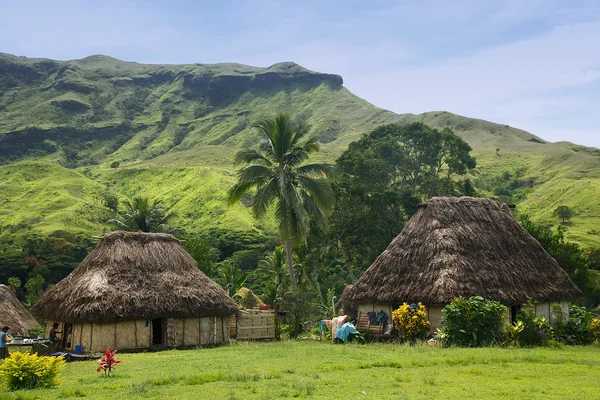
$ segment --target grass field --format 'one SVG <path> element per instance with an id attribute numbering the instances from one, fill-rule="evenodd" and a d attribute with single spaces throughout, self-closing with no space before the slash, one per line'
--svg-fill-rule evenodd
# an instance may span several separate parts
<path id="1" fill-rule="evenodd" d="M 0 399 L 79 398 L 97 399 L 116 398 L 147 398 L 184 399 L 188 398 L 225 399 L 331 398 L 394 399 L 600 399 L 600 346 L 522 349 L 489 348 L 473 349 L 414 347 L 390 344 L 340 345 L 310 341 L 285 341 L 278 343 L 237 343 L 221 348 L 120 355 L 122 362 L 111 379 L 95 373 L 95 362 L 68 363 L 64 374 L 65 382 L 58 388 L 32 391 L 0 392 Z"/>

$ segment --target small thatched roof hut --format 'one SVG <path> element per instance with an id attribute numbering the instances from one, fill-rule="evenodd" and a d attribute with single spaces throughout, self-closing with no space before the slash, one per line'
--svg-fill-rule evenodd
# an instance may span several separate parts
<path id="1" fill-rule="evenodd" d="M 92 350 L 106 346 L 124 348 L 134 347 L 192 345 L 209 344 L 202 341 L 203 325 L 210 323 L 211 327 L 207 326 L 213 343 L 228 341 L 222 322 L 237 311 L 236 303 L 214 282 L 198 269 L 195 260 L 188 254 L 175 237 L 167 234 L 128 232 L 114 232 L 106 235 L 96 247 L 70 275 L 45 292 L 32 310 L 35 315 L 49 320 L 66 323 L 65 332 L 72 331 L 72 345 L 82 344 Z M 126 341 L 126 335 L 136 336 L 134 341 Z M 104 336 L 113 334 L 112 341 L 107 340 Z M 99 345 L 92 342 L 98 339 Z"/>
<path id="2" fill-rule="evenodd" d="M 40 327 L 38 323 L 29 312 L 19 301 L 9 287 L 3 284 L 0 284 L 0 302 L 2 306 L 0 309 L 0 328 L 7 325 L 10 329 L 9 333 L 14 336 L 29 336 L 29 330 L 33 328 Z"/>
<path id="3" fill-rule="evenodd" d="M 499 301 L 509 306 L 518 306 L 532 299 L 541 303 L 549 303 L 543 310 L 550 310 L 550 302 L 562 302 L 579 297 L 583 294 L 560 266 L 528 232 L 518 224 L 506 204 L 491 199 L 464 197 L 460 198 L 434 198 L 424 203 L 401 232 L 358 280 L 354 285 L 346 288 L 340 299 L 341 304 L 370 304 L 377 309 L 377 304 L 398 305 L 404 302 L 422 302 L 430 306 L 447 304 L 456 297 L 477 295 Z"/>

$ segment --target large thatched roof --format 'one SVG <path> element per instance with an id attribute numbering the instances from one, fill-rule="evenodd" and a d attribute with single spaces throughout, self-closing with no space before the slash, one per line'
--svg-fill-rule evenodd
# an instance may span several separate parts
<path id="1" fill-rule="evenodd" d="M 506 204 L 488 199 L 464 197 L 460 198 L 433 198 L 423 205 L 402 231 L 353 286 L 346 288 L 340 299 L 342 303 L 370 303 L 374 302 L 395 304 L 421 301 L 428 304 L 446 304 L 456 297 L 478 295 L 512 305 L 524 303 L 530 298 L 536 301 L 566 300 L 580 297 L 582 293 L 558 264 L 528 232 L 517 223 Z"/>
<path id="2" fill-rule="evenodd" d="M 38 322 L 34 319 L 27 309 L 21 304 L 9 287 L 3 284 L 0 284 L 0 328 L 7 326 L 10 328 L 9 333 L 14 336 L 28 336 L 29 329 L 39 326 Z"/>
<path id="3" fill-rule="evenodd" d="M 176 238 L 167 234 L 123 232 L 114 232 L 107 235 L 70 275 L 46 291 L 31 310 L 35 315 L 51 320 L 74 321 L 99 321 L 104 322 L 120 320 L 223 315 L 234 314 L 237 309 L 235 303 L 221 288 L 198 269 L 195 261 L 185 250 Z"/>

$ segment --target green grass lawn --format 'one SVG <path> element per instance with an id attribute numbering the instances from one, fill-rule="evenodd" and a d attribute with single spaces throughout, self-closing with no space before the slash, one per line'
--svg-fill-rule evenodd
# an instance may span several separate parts
<path id="1" fill-rule="evenodd" d="M 237 343 L 221 348 L 120 355 L 122 362 L 111 379 L 95 373 L 96 362 L 78 362 L 67 365 L 62 386 L 54 389 L 0 393 L 2 399 L 74 398 L 81 397 L 92 399 L 121 398 L 143 398 L 184 399 L 189 398 L 222 399 L 337 398 L 391 399 L 600 399 L 600 346 L 522 349 L 489 348 L 475 349 L 416 347 L 389 344 L 339 345 L 309 341 L 285 341 L 278 343 Z"/>

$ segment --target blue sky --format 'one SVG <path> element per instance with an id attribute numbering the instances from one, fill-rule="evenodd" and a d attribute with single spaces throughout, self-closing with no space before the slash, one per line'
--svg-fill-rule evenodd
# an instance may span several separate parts
<path id="1" fill-rule="evenodd" d="M 375 105 L 400 113 L 442 110 L 519 127 L 551 141 L 565 140 L 600 148 L 600 2 L 583 0 L 563 1 L 547 0 L 495 1 L 489 0 L 341 1 L 204 1 L 182 0 L 164 1 L 84 0 L 22 1 L 0 0 L 0 51 L 23 56 L 73 59 L 95 54 L 105 54 L 124 60 L 148 63 L 236 62 L 259 66 L 268 66 L 281 61 L 294 61 L 312 70 L 343 75 L 346 88 Z"/>

